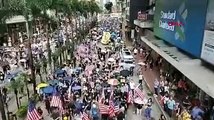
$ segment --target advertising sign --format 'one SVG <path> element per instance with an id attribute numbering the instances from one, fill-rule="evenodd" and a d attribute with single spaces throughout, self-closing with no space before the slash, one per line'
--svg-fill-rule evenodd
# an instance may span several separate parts
<path id="1" fill-rule="evenodd" d="M 156 36 L 183 50 L 192 55 L 196 57 L 200 57 L 201 51 L 201 46 L 203 38 L 204 30 L 203 31 L 204 27 L 206 12 L 207 6 L 207 0 L 194 0 L 194 2 L 191 0 L 157 0 L 156 3 L 154 19 L 154 32 Z"/>
<path id="2" fill-rule="evenodd" d="M 204 35 L 204 38 L 202 46 L 201 57 L 202 59 L 214 65 L 214 10 L 213 5 L 214 7 L 214 2 L 213 0 L 209 0 L 208 3 L 207 13 L 206 20 Z"/>
<path id="3" fill-rule="evenodd" d="M 144 21 L 147 20 L 147 14 L 140 11 L 138 13 L 137 19 L 140 20 Z"/>

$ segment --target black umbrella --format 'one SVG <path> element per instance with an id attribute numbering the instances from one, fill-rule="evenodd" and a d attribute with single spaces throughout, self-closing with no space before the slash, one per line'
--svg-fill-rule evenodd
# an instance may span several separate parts
<path id="1" fill-rule="evenodd" d="M 121 70 L 120 73 L 120 75 L 124 77 L 127 77 L 132 73 L 128 70 Z"/>

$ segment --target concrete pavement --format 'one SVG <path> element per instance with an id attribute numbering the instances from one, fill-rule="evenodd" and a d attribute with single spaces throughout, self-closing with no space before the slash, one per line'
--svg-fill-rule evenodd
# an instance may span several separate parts
<path id="1" fill-rule="evenodd" d="M 8 95 L 10 99 L 8 102 L 8 111 L 14 113 L 16 113 L 17 109 L 16 99 L 14 94 L 13 91 L 10 91 L 10 93 Z M 21 98 L 19 103 L 21 103 L 21 105 L 27 104 L 28 101 L 27 94 L 24 90 L 25 94 L 19 94 L 18 97 L 22 97 L 22 100 Z M 28 85 L 29 91 L 31 93 L 33 93 L 33 85 L 31 84 Z M 40 79 L 39 75 L 36 75 L 36 83 L 40 83 Z M 42 79 L 45 80 L 47 75 L 44 73 L 42 75 Z M 40 103 L 39 102 L 37 106 L 44 106 Z M 47 67 L 47 71 L 50 71 L 50 67 Z M 22 120 L 22 118 L 18 118 L 18 120 Z M 5 107 L 6 112 L 7 112 L 7 108 Z M 49 120 L 51 119 L 46 119 Z"/>
<path id="2" fill-rule="evenodd" d="M 157 102 L 156 104 L 155 101 L 152 106 L 152 117 L 154 120 L 158 120 L 162 112 L 161 113 L 160 107 L 159 109 Z M 133 109 L 129 111 L 132 111 L 131 113 L 128 112 L 127 116 L 127 120 L 133 119 L 134 118 L 136 120 L 142 120 L 144 112 L 144 110 L 141 116 L 139 115 L 133 114 L 133 113 Z M 153 96 L 148 96 L 147 92 L 148 93 L 152 93 L 151 92 L 148 87 L 147 87 L 145 82 L 142 83 L 144 93 L 146 93 L 145 96 L 147 99 L 150 98 L 152 98 L 154 102 L 154 99 Z M 132 78 L 134 81 L 136 85 L 138 85 L 138 81 L 139 79 L 136 73 L 137 73 L 136 69 L 134 72 L 135 72 L 133 77 Z"/>

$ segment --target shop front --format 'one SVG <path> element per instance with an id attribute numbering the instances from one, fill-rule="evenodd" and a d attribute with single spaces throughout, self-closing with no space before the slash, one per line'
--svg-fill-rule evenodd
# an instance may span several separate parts
<path id="1" fill-rule="evenodd" d="M 146 79 L 150 81 L 147 81 L 148 87 L 149 85 L 154 94 L 155 93 L 154 88 L 154 83 L 156 78 L 162 82 L 164 81 L 164 85 L 162 87 L 165 89 L 169 89 L 163 92 L 165 93 L 163 94 L 161 90 L 158 93 L 157 101 L 162 105 L 163 105 L 161 97 L 162 98 L 166 96 L 164 95 L 169 95 L 170 96 L 178 103 L 184 108 L 189 110 L 190 112 L 196 105 L 201 107 L 201 109 L 205 111 L 205 120 L 206 118 L 207 120 L 211 113 L 210 112 L 212 109 L 213 104 L 214 106 L 214 101 L 213 96 L 211 96 L 206 93 L 207 91 L 204 92 L 205 89 L 193 80 L 193 78 L 188 75 L 190 70 L 192 70 L 190 65 L 188 65 L 190 69 L 187 71 L 179 69 L 170 59 L 169 61 L 168 56 L 169 57 L 175 61 L 177 61 L 173 57 L 177 56 L 177 57 L 181 62 L 183 58 L 184 59 L 187 59 L 185 55 L 181 55 L 176 52 L 172 52 L 173 50 L 172 51 L 171 49 L 171 53 L 161 51 L 165 53 L 165 55 L 160 54 L 159 50 L 154 49 L 154 47 L 159 48 L 156 46 L 164 46 L 166 47 L 168 45 L 162 45 L 154 42 L 155 41 L 151 41 L 149 42 L 153 42 L 153 46 L 152 46 L 146 42 L 142 41 L 142 37 L 146 37 L 148 39 L 155 39 L 155 37 L 150 38 L 152 31 L 148 32 L 146 29 L 143 36 L 141 36 L 141 44 L 140 42 L 141 47 L 145 48 L 146 52 L 151 50 L 151 53 L 148 59 L 147 63 L 148 63 L 146 71 L 142 71 L 146 74 L 152 74 L 156 76 L 151 79 Z M 153 61 L 153 68 L 149 70 L 150 66 L 150 61 Z M 185 100 L 189 102 L 187 106 L 184 105 Z M 198 64 L 193 62 L 192 65 L 196 64 L 197 65 Z M 181 67 L 186 66 L 180 64 Z M 199 76 L 202 74 L 197 74 L 199 75 L 195 75 L 195 76 Z M 143 58 L 142 57 L 143 61 L 147 61 Z M 161 60 L 161 65 L 156 63 L 160 63 Z M 206 81 L 204 81 L 204 84 L 206 84 Z M 162 106 L 162 107 L 164 111 L 164 106 Z M 186 100 L 187 96 L 189 98 Z M 165 56 L 166 54 L 168 57 Z M 167 91 L 167 94 L 165 94 L 166 92 Z M 196 74 L 198 73 L 197 71 Z M 174 117 L 176 116 L 171 116 Z"/>
<path id="2" fill-rule="evenodd" d="M 154 19 L 154 31 L 147 28 L 143 28 L 141 23 L 137 20 L 135 21 L 135 25 L 138 26 L 138 37 L 136 37 L 137 40 L 140 36 L 140 45 L 144 47 L 147 51 L 151 51 L 150 54 L 148 63 L 150 64 L 152 60 L 154 67 L 150 74 L 154 74 L 158 79 L 160 83 L 164 82 L 158 91 L 154 91 L 155 76 L 152 81 L 149 81 L 148 83 L 153 92 L 157 92 L 158 100 L 161 104 L 161 101 L 168 96 L 172 97 L 183 108 L 191 111 L 197 106 L 206 113 L 200 116 L 207 120 L 208 120 L 211 114 L 210 112 L 214 104 L 213 97 L 214 99 L 214 84 L 213 80 L 214 76 L 214 71 L 213 71 L 202 65 L 202 61 L 200 59 L 201 46 L 203 37 L 203 31 L 205 20 L 207 5 L 207 1 L 202 0 L 198 0 L 193 4 L 190 0 L 184 1 L 178 1 L 174 0 L 170 1 L 164 0 L 158 0 L 156 5 L 156 9 Z M 184 23 L 183 26 L 172 26 L 168 24 L 170 22 L 180 22 Z M 197 9 L 191 9 L 195 6 L 201 6 Z M 195 16 L 203 16 L 196 20 Z M 163 108 L 166 107 L 162 102 Z M 160 62 L 162 64 L 155 64 Z M 195 25 L 197 22 L 197 26 Z"/>

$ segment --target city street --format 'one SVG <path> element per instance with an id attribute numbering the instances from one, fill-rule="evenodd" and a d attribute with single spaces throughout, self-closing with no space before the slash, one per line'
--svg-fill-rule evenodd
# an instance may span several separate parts
<path id="1" fill-rule="evenodd" d="M 87 0 L 0 0 L 0 47 L 0 120 L 214 120 L 214 28 L 214 0 L 197 0 L 196 2 L 189 0 Z"/>
<path id="2" fill-rule="evenodd" d="M 144 117 L 144 109 L 141 115 L 137 115 L 135 112 L 135 108 L 136 109 L 133 105 L 131 105 L 128 110 L 126 116 L 126 120 L 134 119 L 137 120 L 146 120 Z M 9 93 L 8 96 L 10 99 L 8 102 L 8 107 L 6 111 L 12 112 L 13 114 L 16 113 L 17 109 L 16 101 L 14 93 L 12 92 L 13 93 Z M 152 107 L 151 117 L 155 120 L 158 120 L 161 114 L 161 111 L 157 103 L 155 102 L 153 102 Z M 36 105 L 36 106 L 41 108 L 43 111 L 42 115 L 44 119 L 45 120 L 51 120 L 50 114 L 46 110 L 45 103 L 43 102 L 38 102 Z M 142 85 L 143 89 L 144 97 L 147 99 L 152 98 L 154 100 L 153 96 L 149 96 L 147 95 L 152 93 L 151 92 L 147 86 L 145 81 Z M 18 98 L 22 98 L 18 100 L 20 105 L 25 104 L 29 102 L 25 93 L 24 96 L 20 94 L 18 97 Z M 139 79 L 137 73 L 140 72 L 136 70 L 138 69 L 134 69 L 134 76 L 133 76 L 129 79 L 133 79 L 133 82 L 134 80 L 136 86 L 138 85 L 138 81 Z M 27 71 L 23 69 L 25 68 L 19 67 L 15 67 L 17 68 L 12 68 L 11 72 L 12 71 L 26 72 Z M 45 81 L 48 75 L 43 72 L 41 73 L 43 81 Z M 97 47 L 98 47 L 102 49 L 105 49 L 106 46 L 104 46 L 100 43 L 99 42 Z M 40 83 L 40 76 L 38 75 L 36 75 L 36 83 Z M 33 87 L 32 85 L 28 85 L 28 87 L 31 94 L 33 91 Z M 127 48 L 132 49 L 132 47 L 128 42 L 127 47 Z M 50 73 L 50 68 L 48 65 L 47 69 L 47 73 Z M 77 116 L 73 119 L 81 119 L 81 118 Z M 137 65 L 138 60 L 136 58 L 136 67 Z M 22 120 L 22 118 L 18 118 L 18 120 Z M 77 61 L 78 64 L 82 62 L 78 61 Z M 53 49 L 55 49 L 55 47 L 50 47 Z M 75 46 L 76 49 L 79 46 Z M 77 52 L 79 51 L 75 51 L 75 53 Z M 82 76 L 80 75 L 80 77 L 84 77 Z M 83 90 L 83 86 L 81 89 Z M 9 81 L 8 84 L 10 84 Z M 145 79 L 147 79 L 146 77 Z M 2 85 L 4 85 L 3 83 Z M 59 61 L 59 58 L 58 59 Z"/>

